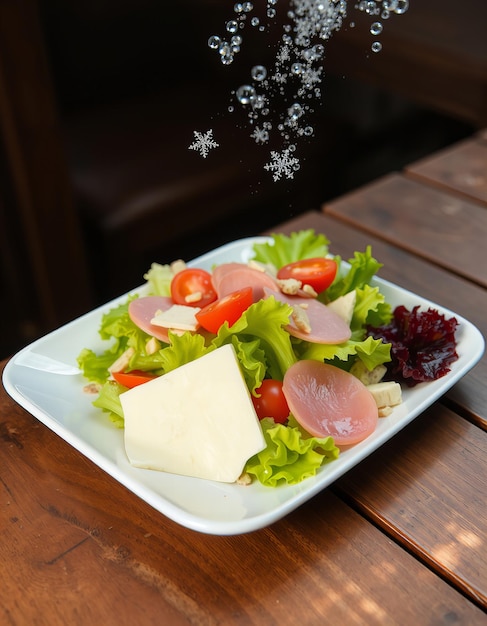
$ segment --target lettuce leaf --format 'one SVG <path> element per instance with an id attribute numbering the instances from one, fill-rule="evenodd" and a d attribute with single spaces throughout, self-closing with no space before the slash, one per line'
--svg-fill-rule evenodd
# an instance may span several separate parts
<path id="1" fill-rule="evenodd" d="M 250 458 L 245 467 L 246 472 L 254 476 L 265 486 L 276 487 L 282 484 L 296 484 L 307 478 L 315 475 L 318 468 L 325 464 L 339 457 L 339 451 L 331 437 L 321 438 L 311 437 L 304 437 L 299 428 L 276 423 L 270 418 L 265 418 L 260 422 L 267 445 L 265 449 Z"/>
<path id="2" fill-rule="evenodd" d="M 103 385 L 97 398 L 92 404 L 96 407 L 107 413 L 110 419 L 117 427 L 122 428 L 124 427 L 123 409 L 120 400 L 120 394 L 128 390 L 127 388 L 114 381 L 110 380 Z"/>
<path id="3" fill-rule="evenodd" d="M 344 295 L 357 288 L 361 288 L 370 283 L 373 277 L 383 265 L 376 260 L 372 255 L 372 251 L 371 246 L 367 246 L 365 252 L 355 252 L 353 258 L 348 260 L 350 267 L 345 274 L 342 270 L 343 266 L 340 267 L 335 280 L 325 292 L 327 301 L 332 301 L 340 296 Z"/>
<path id="4" fill-rule="evenodd" d="M 145 275 L 144 273 L 144 279 L 147 281 L 150 295 L 169 296 L 171 295 L 170 290 L 170 286 L 173 275 L 173 273 L 170 265 L 163 265 L 156 263 L 152 263 L 151 267 Z"/>
<path id="5" fill-rule="evenodd" d="M 297 359 L 292 346 L 290 335 L 284 328 L 289 322 L 292 309 L 289 305 L 279 302 L 272 296 L 252 304 L 231 327 L 225 322 L 219 330 L 218 334 L 212 343 L 216 348 L 231 341 L 233 336 L 238 335 L 239 340 L 243 341 L 259 339 L 261 348 L 265 356 L 263 360 L 270 377 L 278 380 L 282 380 L 286 371 Z"/>
<path id="6" fill-rule="evenodd" d="M 271 234 L 272 239 L 270 243 L 254 244 L 253 249 L 255 255 L 253 259 L 265 264 L 271 263 L 278 269 L 287 264 L 303 259 L 316 257 L 327 256 L 329 240 L 323 234 L 315 234 L 314 229 L 310 229 L 292 233 L 288 236 L 283 234 Z"/>
<path id="7" fill-rule="evenodd" d="M 98 333 L 104 341 L 112 340 L 110 346 L 99 355 L 89 349 L 83 349 L 77 357 L 78 365 L 82 371 L 85 378 L 93 382 L 104 383 L 108 378 L 109 374 L 108 367 L 129 348 L 133 348 L 136 355 L 145 354 L 146 346 L 151 337 L 133 323 L 128 314 L 128 305 L 136 296 L 129 296 L 125 302 L 112 308 L 102 316 Z"/>
<path id="8" fill-rule="evenodd" d="M 320 344 L 304 342 L 296 346 L 296 350 L 299 354 L 299 359 L 311 359 L 321 361 L 341 361 L 351 366 L 355 359 L 350 360 L 351 357 L 359 358 L 366 366 L 370 370 L 374 369 L 376 366 L 391 361 L 390 355 L 391 345 L 383 342 L 381 339 L 376 340 L 369 336 L 364 341 L 355 341 L 352 339 L 342 344 L 333 345 L 327 344 Z M 333 365 L 341 366 L 339 363 L 334 362 Z"/>
<path id="9" fill-rule="evenodd" d="M 386 303 L 384 295 L 380 292 L 378 287 L 372 287 L 366 283 L 362 288 L 356 288 L 356 300 L 351 323 L 352 334 L 358 331 L 363 331 L 361 337 L 365 336 L 365 330 L 367 325 L 371 324 L 372 320 L 378 320 L 380 325 L 388 323 L 392 316 L 392 309 L 389 303 Z"/>

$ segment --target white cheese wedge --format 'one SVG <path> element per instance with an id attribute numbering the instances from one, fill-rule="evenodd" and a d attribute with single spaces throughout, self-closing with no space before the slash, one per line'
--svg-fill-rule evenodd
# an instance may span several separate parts
<path id="1" fill-rule="evenodd" d="M 343 319 L 349 326 L 351 322 L 356 302 L 356 291 L 354 290 L 342 296 L 338 297 L 337 299 L 327 304 L 327 306 Z"/>
<path id="2" fill-rule="evenodd" d="M 170 329 L 196 331 L 200 325 L 195 316 L 196 313 L 201 310 L 199 307 L 175 304 L 165 311 L 159 311 L 151 320 L 151 324 Z"/>
<path id="3" fill-rule="evenodd" d="M 231 483 L 236 481 L 242 473 L 246 461 L 266 446 L 263 433 L 237 359 L 233 346 L 225 345 L 154 380 L 129 390 L 120 396 L 125 420 L 124 436 L 126 453 L 131 464 L 135 466 L 205 479 Z"/>

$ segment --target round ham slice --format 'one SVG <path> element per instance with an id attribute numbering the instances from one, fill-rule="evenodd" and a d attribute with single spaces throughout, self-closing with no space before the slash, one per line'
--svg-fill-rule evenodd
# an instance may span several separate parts
<path id="1" fill-rule="evenodd" d="M 306 297 L 294 296 L 289 296 L 279 291 L 274 291 L 264 287 L 266 297 L 273 296 L 278 300 L 295 307 L 300 307 L 307 318 L 310 327 L 309 332 L 297 326 L 296 322 L 292 318 L 286 329 L 292 335 L 298 338 L 303 339 L 312 343 L 333 344 L 339 344 L 348 341 L 351 336 L 351 330 L 344 320 L 340 316 L 318 300 Z"/>
<path id="2" fill-rule="evenodd" d="M 337 447 L 353 445 L 360 442 L 374 432 L 378 421 L 378 408 L 372 395 L 362 382 L 351 374 L 334 366 L 313 360 L 303 360 L 297 362 L 288 369 L 283 379 L 283 391 L 291 412 L 297 421 L 306 431 L 315 436 L 321 437 L 332 436 Z"/>
<path id="3" fill-rule="evenodd" d="M 276 289 L 277 285 L 274 279 L 264 272 L 240 263 L 226 263 L 215 267 L 212 274 L 212 281 L 219 298 L 249 286 L 253 289 L 253 301 L 256 302 L 264 297 L 264 288 Z"/>
<path id="4" fill-rule="evenodd" d="M 151 324 L 151 319 L 153 319 L 157 311 L 167 311 L 174 303 L 172 298 L 163 296 L 148 296 L 138 298 L 130 302 L 128 308 L 128 313 L 131 320 L 142 330 L 148 334 L 157 338 L 166 343 L 170 343 L 167 329 L 156 325 Z"/>

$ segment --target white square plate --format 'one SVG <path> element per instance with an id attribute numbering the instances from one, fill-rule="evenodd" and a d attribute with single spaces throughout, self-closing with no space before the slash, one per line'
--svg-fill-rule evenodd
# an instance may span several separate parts
<path id="1" fill-rule="evenodd" d="M 188 528 L 209 534 L 232 535 L 253 531 L 275 522 L 315 495 L 369 455 L 437 400 L 478 362 L 484 352 L 484 340 L 479 330 L 463 317 L 377 277 L 375 281 L 393 307 L 402 304 L 409 308 L 419 304 L 423 308 L 433 307 L 449 317 L 454 315 L 459 323 L 457 334 L 459 359 L 452 365 L 450 372 L 439 380 L 403 390 L 403 402 L 389 417 L 380 419 L 376 431 L 363 442 L 342 453 L 338 459 L 322 467 L 315 476 L 296 485 L 268 488 L 256 482 L 249 486 L 213 482 L 131 467 L 125 454 L 122 430 L 118 429 L 97 409 L 92 406 L 93 396 L 82 392 L 86 381 L 78 371 L 76 358 L 85 346 L 99 352 L 109 345 L 100 339 L 98 331 L 103 312 L 126 300 L 127 294 L 71 322 L 22 349 L 8 362 L 3 375 L 3 383 L 10 396 L 25 409 L 122 484 L 167 517 Z M 227 244 L 192 261 L 190 265 L 210 270 L 213 265 L 231 261 L 247 262 L 251 256 L 253 243 L 267 241 L 264 237 L 243 239 Z M 143 295 L 145 286 L 133 291 Z"/>

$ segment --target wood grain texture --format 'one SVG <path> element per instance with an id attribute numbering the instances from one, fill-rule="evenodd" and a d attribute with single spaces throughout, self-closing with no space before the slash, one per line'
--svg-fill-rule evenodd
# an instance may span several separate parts
<path id="1" fill-rule="evenodd" d="M 487 239 L 487 213 L 483 207 L 460 197 L 421 183 L 399 174 L 390 174 L 364 187 L 325 204 L 322 209 L 325 213 L 363 230 L 450 271 L 454 274 L 468 279 L 483 287 L 487 287 L 487 275 L 485 271 L 485 243 Z"/>
<path id="2" fill-rule="evenodd" d="M 487 143 L 481 140 L 469 139 L 461 143 L 448 148 L 433 155 L 411 164 L 404 169 L 406 173 L 423 182 L 436 185 L 441 189 L 446 189 L 463 195 L 470 200 L 476 201 L 487 207 Z"/>
<path id="3" fill-rule="evenodd" d="M 446 578 L 484 606 L 487 606 L 487 563 L 485 559 L 487 541 L 487 433 L 442 406 L 436 404 L 357 468 L 353 469 L 337 486 L 358 508 Z"/>

